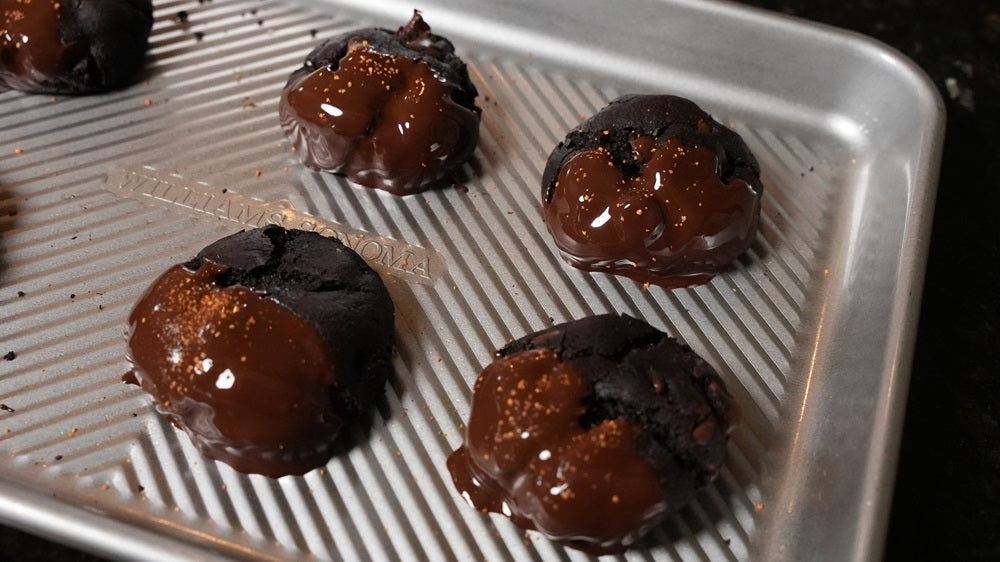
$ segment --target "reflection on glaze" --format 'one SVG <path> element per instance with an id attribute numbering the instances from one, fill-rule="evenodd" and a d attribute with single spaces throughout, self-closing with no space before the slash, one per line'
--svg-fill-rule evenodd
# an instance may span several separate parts
<path id="1" fill-rule="evenodd" d="M 651 137 L 639 136 L 632 139 L 631 161 L 616 163 L 608 149 L 600 148 L 576 154 L 561 168 L 552 199 L 544 205 L 548 227 L 564 257 L 573 265 L 585 270 L 610 272 L 631 277 L 639 281 L 671 287 L 690 285 L 706 281 L 747 248 L 755 235 L 759 212 L 759 197 L 747 183 L 737 178 L 724 185 L 718 175 L 718 159 L 712 150 L 699 146 L 686 146 L 672 138 L 663 143 Z"/>
<path id="2" fill-rule="evenodd" d="M 280 109 L 282 124 L 289 131 L 296 149 L 306 165 L 314 169 L 345 174 L 355 182 L 402 195 L 434 187 L 445 173 L 457 167 L 472 154 L 478 138 L 479 114 L 457 104 L 450 98 L 454 85 L 433 73 L 426 63 L 404 57 L 382 54 L 369 47 L 368 41 L 349 42 L 348 51 L 336 67 L 321 68 L 288 86 L 282 94 Z"/>
<path id="3" fill-rule="evenodd" d="M 271 298 L 237 285 L 223 287 L 214 282 L 227 268 L 203 259 L 199 268 L 192 272 L 179 265 L 168 270 L 147 290 L 130 315 L 128 335 L 129 356 L 137 382 L 152 396 L 158 408 L 189 434 L 195 445 L 206 455 L 222 461 L 243 472 L 278 476 L 303 473 L 326 462 L 342 422 L 332 411 L 329 392 L 336 383 L 336 375 L 318 332 L 306 321 Z"/>
<path id="4" fill-rule="evenodd" d="M 63 57 L 66 47 L 60 39 L 60 14 L 61 4 L 56 0 L 0 0 L 0 67 L 24 80 L 42 81 L 61 73 Z"/>
<path id="5" fill-rule="evenodd" d="M 537 530 L 554 540 L 594 554 L 617 552 L 633 543 L 659 521 L 666 508 L 658 480 L 652 468 L 637 455 L 634 440 L 636 429 L 626 420 L 605 420 L 594 427 L 584 428 L 579 421 L 585 410 L 583 399 L 588 393 L 586 380 L 571 365 L 561 362 L 556 352 L 535 349 L 495 361 L 481 373 L 475 385 L 473 404 L 464 445 L 449 457 L 448 466 L 458 491 L 475 508 L 504 514 L 523 527 Z"/>

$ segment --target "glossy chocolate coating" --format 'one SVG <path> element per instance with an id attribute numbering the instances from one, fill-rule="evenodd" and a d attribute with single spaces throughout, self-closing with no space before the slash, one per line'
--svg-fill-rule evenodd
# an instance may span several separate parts
<path id="1" fill-rule="evenodd" d="M 178 264 L 161 276 L 140 300 L 129 318 L 129 357 L 140 385 L 153 396 L 158 408 L 186 431 L 203 454 L 225 462 L 240 471 L 278 476 L 288 473 L 302 473 L 326 461 L 331 455 L 331 438 L 343 424 L 331 409 L 328 393 L 315 391 L 336 386 L 337 375 L 318 332 L 303 319 L 272 299 L 241 286 L 220 287 L 214 280 L 228 269 L 204 260 L 194 273 Z"/>
<path id="2" fill-rule="evenodd" d="M 481 372 L 474 387 L 472 407 L 463 445 L 448 458 L 448 466 L 458 491 L 474 508 L 505 514 L 520 526 L 536 530 L 561 543 L 596 555 L 622 551 L 689 501 L 697 489 L 715 479 L 724 457 L 727 437 L 739 413 L 715 372 L 691 351 L 645 323 L 626 316 L 604 315 L 562 324 L 516 340 L 497 352 L 498 358 Z"/>
<path id="3" fill-rule="evenodd" d="M 168 415 L 206 456 L 225 462 L 240 471 L 276 477 L 305 472 L 325 463 L 340 445 L 338 441 L 346 424 L 358 426 L 375 400 L 382 395 L 390 367 L 393 331 L 392 304 L 377 275 L 355 254 L 338 242 L 312 233 L 270 227 L 229 236 L 205 248 L 195 260 L 171 268 L 154 282 L 137 303 L 128 320 L 128 354 L 135 380 L 151 395 L 158 410 Z"/>
<path id="4" fill-rule="evenodd" d="M 60 41 L 59 22 L 61 15 L 62 4 L 54 0 L 0 0 L 0 58 L 6 70 L 16 75 L 28 77 L 54 75 L 60 72 L 62 56 L 67 47 Z"/>
<path id="5" fill-rule="evenodd" d="M 520 526 L 538 530 L 548 537 L 595 554 L 619 551 L 639 538 L 659 521 L 665 507 L 658 479 L 650 466 L 635 453 L 635 428 L 626 420 L 607 420 L 587 429 L 579 423 L 585 412 L 583 401 L 588 393 L 588 382 L 571 366 L 561 362 L 554 352 L 534 349 L 491 363 L 477 379 L 472 413 L 468 425 L 465 444 L 449 458 L 448 465 L 457 487 L 474 507 L 508 515 Z"/>
<path id="6" fill-rule="evenodd" d="M 29 92 L 78 94 L 99 92 L 123 85 L 135 72 L 142 63 L 152 22 L 152 3 L 148 0 L 0 0 L 0 85 Z"/>
<path id="7" fill-rule="evenodd" d="M 356 183 L 403 196 L 446 184 L 456 169 L 471 156 L 478 139 L 479 109 L 473 104 L 477 92 L 469 79 L 465 66 L 455 55 L 449 41 L 432 34 L 417 12 L 411 22 L 394 33 L 381 29 L 359 30 L 324 43 L 308 56 L 304 67 L 291 75 L 278 105 L 281 124 L 305 165 L 313 169 L 343 174 Z"/>
<path id="8" fill-rule="evenodd" d="M 760 210 L 761 186 L 757 162 L 739 137 L 686 100 L 669 96 L 629 96 L 615 101 L 569 135 L 550 156 L 543 178 L 543 202 L 548 229 L 564 260 L 581 269 L 614 273 L 669 288 L 706 282 L 747 249 L 755 239 Z"/>

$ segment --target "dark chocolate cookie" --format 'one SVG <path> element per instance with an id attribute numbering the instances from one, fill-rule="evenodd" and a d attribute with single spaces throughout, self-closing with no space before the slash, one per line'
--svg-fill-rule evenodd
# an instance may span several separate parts
<path id="1" fill-rule="evenodd" d="M 129 319 L 128 354 L 136 381 L 154 398 L 157 408 L 187 432 L 200 451 L 241 471 L 276 476 L 300 474 L 327 462 L 344 427 L 368 419 L 372 404 L 382 397 L 391 366 L 394 331 L 394 306 L 380 278 L 358 255 L 337 240 L 314 233 L 271 226 L 226 237 L 206 247 L 191 261 L 174 266 L 155 281 L 138 302 Z"/>
<path id="2" fill-rule="evenodd" d="M 462 60 L 456 56 L 451 41 L 432 33 L 417 11 L 410 22 L 396 31 L 377 28 L 355 30 L 324 42 L 308 55 L 303 66 L 292 73 L 282 94 L 279 109 L 281 125 L 305 165 L 315 170 L 344 174 L 354 182 L 403 196 L 448 184 L 457 168 L 471 156 L 478 140 L 480 110 L 475 104 L 477 91 Z"/>
<path id="3" fill-rule="evenodd" d="M 143 63 L 152 23 L 152 4 L 150 0 L 0 0 L 0 86 L 35 93 L 84 94 L 106 91 L 125 85 Z"/>
<path id="4" fill-rule="evenodd" d="M 711 367 L 688 348 L 644 322 L 627 316 L 604 315 L 568 322 L 521 338 L 502 348 L 476 380 L 472 408 L 463 446 L 450 456 L 447 463 L 458 491 L 477 509 L 503 513 L 524 528 L 535 529 L 558 542 L 596 555 L 621 551 L 691 500 L 696 490 L 714 480 L 723 462 L 728 435 L 739 414 L 723 383 Z"/>
<path id="5" fill-rule="evenodd" d="M 742 139 L 687 99 L 665 95 L 628 95 L 614 101 L 568 134 L 549 156 L 542 178 L 542 197 L 547 226 L 564 260 L 581 269 L 619 274 L 644 282 L 671 287 L 704 283 L 754 243 L 763 191 L 758 163 Z"/>

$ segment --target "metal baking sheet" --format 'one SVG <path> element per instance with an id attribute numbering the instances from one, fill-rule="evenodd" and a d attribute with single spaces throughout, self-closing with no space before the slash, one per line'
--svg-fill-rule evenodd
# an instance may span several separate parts
<path id="1" fill-rule="evenodd" d="M 481 92 L 482 138 L 462 187 L 399 199 L 303 169 L 277 126 L 276 104 L 285 79 L 319 40 L 361 25 L 399 26 L 414 6 L 397 1 L 159 0 L 147 69 L 136 85 L 94 98 L 0 93 L 0 352 L 17 354 L 0 364 L 0 519 L 111 557 L 133 558 L 566 560 L 586 558 L 468 507 L 453 490 L 443 461 L 460 440 L 473 380 L 496 347 L 513 337 L 568 319 L 612 310 L 639 316 L 689 344 L 723 374 L 745 412 L 720 479 L 622 560 L 863 560 L 880 556 L 892 486 L 942 138 L 943 111 L 935 91 L 913 64 L 866 38 L 729 4 L 694 0 L 428 1 L 420 5 L 429 24 L 455 42 Z M 303 476 L 273 479 L 243 475 L 200 456 L 135 387 L 123 385 L 125 319 L 136 297 L 158 273 L 220 236 L 271 220 L 351 239 L 387 278 L 398 307 L 396 371 L 374 429 L 352 451 Z M 557 258 L 542 221 L 537 184 L 546 155 L 571 127 L 618 95 L 630 92 L 669 92 L 692 98 L 743 135 L 762 163 L 766 187 L 760 233 L 754 247 L 724 274 L 697 288 L 670 291 L 570 269 Z"/>

